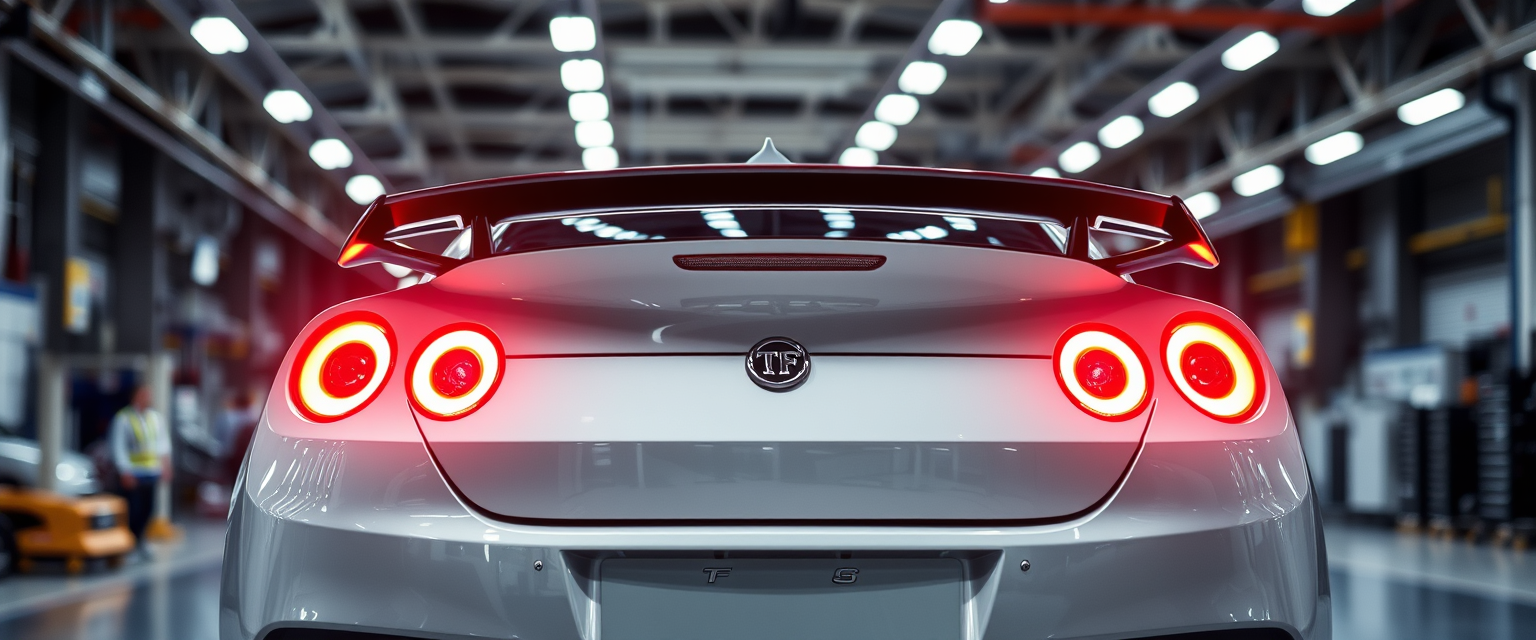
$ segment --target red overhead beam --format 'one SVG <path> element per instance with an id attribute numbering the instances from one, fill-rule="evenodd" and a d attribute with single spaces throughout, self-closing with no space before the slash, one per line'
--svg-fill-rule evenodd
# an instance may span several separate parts
<path id="1" fill-rule="evenodd" d="M 1210 7 L 1182 10 L 1159 6 L 1114 6 L 1021 2 L 1016 0 L 1005 4 L 979 2 L 978 19 L 1000 25 L 1032 25 L 1091 24 L 1116 27 L 1128 27 L 1152 24 L 1161 24 L 1186 29 L 1228 30 L 1239 27 L 1252 27 L 1271 31 L 1304 30 L 1324 34 L 1365 31 L 1379 25 L 1384 17 L 1384 11 L 1376 10 L 1341 16 L 1318 17 L 1302 13 L 1219 7 Z M 1414 0 L 1387 0 L 1392 12 L 1410 4 Z"/>

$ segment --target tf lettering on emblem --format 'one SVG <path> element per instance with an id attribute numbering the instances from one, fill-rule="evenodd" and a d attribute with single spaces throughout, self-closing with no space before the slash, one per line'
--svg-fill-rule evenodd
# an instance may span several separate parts
<path id="1" fill-rule="evenodd" d="M 847 567 L 849 568 L 840 568 L 834 571 L 832 582 L 838 584 L 852 584 L 856 582 L 859 572 L 857 568 Z"/>
<path id="2" fill-rule="evenodd" d="M 704 568 L 703 572 L 708 575 L 707 583 L 712 584 L 716 583 L 717 579 L 727 577 L 731 574 L 731 568 Z"/>
<path id="3" fill-rule="evenodd" d="M 747 354 L 746 367 L 749 377 L 762 388 L 772 391 L 787 391 L 793 389 L 806 380 L 811 366 L 811 358 L 802 346 L 788 338 L 777 337 L 766 339 L 755 345 Z"/>

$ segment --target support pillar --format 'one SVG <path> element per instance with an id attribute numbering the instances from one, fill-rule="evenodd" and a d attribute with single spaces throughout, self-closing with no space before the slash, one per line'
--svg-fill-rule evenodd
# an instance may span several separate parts
<path id="1" fill-rule="evenodd" d="M 66 389 L 67 368 L 62 358 L 54 354 L 42 353 L 37 357 L 37 415 L 38 425 L 37 434 L 40 453 L 36 486 L 43 491 L 53 491 L 57 485 L 57 477 L 54 471 L 61 459 L 64 448 L 66 415 L 68 411 Z"/>
<path id="2" fill-rule="evenodd" d="M 175 356 L 158 350 L 149 360 L 146 375 L 146 379 L 151 389 L 152 407 L 163 419 L 162 427 L 168 429 L 174 428 L 170 419 L 172 380 L 175 364 Z M 171 482 L 164 478 L 156 487 L 153 515 L 145 531 L 146 540 L 161 542 L 179 539 L 182 533 L 171 521 Z M 169 466 L 174 467 L 174 462 L 170 461 Z"/>
<path id="3" fill-rule="evenodd" d="M 81 138 L 84 124 L 85 106 L 71 92 L 47 82 L 37 85 L 39 152 L 32 243 L 41 304 L 42 331 L 38 373 L 38 438 L 40 449 L 39 486 L 44 489 L 54 488 L 56 465 L 62 457 L 68 429 L 73 428 L 68 422 L 67 386 L 68 372 L 65 356 L 75 344 L 83 343 L 84 336 L 71 334 L 65 327 L 68 298 L 67 266 L 78 245 Z"/>
<path id="4" fill-rule="evenodd" d="M 1523 376 L 1528 376 L 1532 369 L 1533 332 L 1536 328 L 1536 291 L 1533 286 L 1536 275 L 1536 195 L 1536 105 L 1527 73 L 1512 73 L 1504 76 L 1515 96 L 1511 142 L 1510 167 L 1512 207 L 1508 231 L 1510 238 L 1512 356 L 1516 370 Z"/>

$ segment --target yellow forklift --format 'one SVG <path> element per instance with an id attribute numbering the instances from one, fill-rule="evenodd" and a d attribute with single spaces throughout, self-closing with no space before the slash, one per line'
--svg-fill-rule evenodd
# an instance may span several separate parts
<path id="1" fill-rule="evenodd" d="M 110 567 L 117 567 L 135 546 L 135 540 L 126 523 L 127 504 L 121 497 L 101 494 L 78 497 L 33 489 L 0 485 L 0 577 L 13 571 L 30 572 L 38 560 L 61 561 L 68 574 L 79 574 L 89 563 L 104 562 Z"/>

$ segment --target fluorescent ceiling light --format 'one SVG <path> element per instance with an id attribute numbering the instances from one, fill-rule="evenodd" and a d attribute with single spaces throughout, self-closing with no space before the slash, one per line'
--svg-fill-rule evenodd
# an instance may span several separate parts
<path id="1" fill-rule="evenodd" d="M 606 95 L 596 92 L 582 92 L 571 94 L 568 101 L 569 114 L 576 122 L 584 122 L 600 120 L 606 120 L 609 115 L 609 105 Z"/>
<path id="2" fill-rule="evenodd" d="M 604 170 L 617 168 L 619 164 L 619 157 L 615 149 L 611 147 L 595 147 L 586 149 L 582 152 L 582 162 L 585 169 L 594 170 Z"/>
<path id="3" fill-rule="evenodd" d="M 1221 206 L 1221 201 L 1219 196 L 1212 192 L 1208 191 L 1199 193 L 1193 195 L 1184 200 L 1185 204 L 1197 219 L 1202 219 L 1211 215 L 1219 211 Z"/>
<path id="4" fill-rule="evenodd" d="M 937 91 L 946 79 L 947 72 L 944 66 L 938 63 L 925 61 L 913 61 L 905 68 L 898 79 L 898 87 L 904 92 L 920 95 L 930 95 Z"/>
<path id="5" fill-rule="evenodd" d="M 596 91 L 602 88 L 604 81 L 604 71 L 601 62 L 591 59 L 576 59 L 564 61 L 561 66 L 560 71 L 562 84 L 567 91 L 577 92 Z"/>
<path id="6" fill-rule="evenodd" d="M 843 151 L 838 160 L 838 164 L 849 166 L 872 166 L 878 164 L 878 156 L 877 152 L 866 148 L 858 147 L 850 147 Z"/>
<path id="7" fill-rule="evenodd" d="M 285 124 L 309 120 L 313 114 L 313 109 L 308 103 L 297 91 L 282 89 L 269 92 L 263 100 L 263 106 L 274 119 Z"/>
<path id="8" fill-rule="evenodd" d="M 1199 100 L 1199 94 L 1198 89 L 1189 83 L 1181 81 L 1170 85 L 1151 97 L 1148 101 L 1148 109 L 1154 115 L 1165 118 L 1171 117 L 1181 112 Z"/>
<path id="9" fill-rule="evenodd" d="M 356 203 L 362 205 L 369 204 L 385 192 L 384 188 L 379 179 L 371 175 L 361 174 L 349 179 L 345 185 L 345 193 Z"/>
<path id="10" fill-rule="evenodd" d="M 1089 141 L 1080 141 L 1062 152 L 1058 159 L 1058 163 L 1062 170 L 1071 173 L 1078 173 L 1086 170 L 1098 162 L 1101 157 L 1100 149 Z"/>
<path id="11" fill-rule="evenodd" d="M 225 17 L 210 16 L 200 18 L 194 22 L 190 28 L 190 35 L 206 50 L 213 55 L 246 52 L 249 43 L 247 38 L 232 21 Z"/>
<path id="12" fill-rule="evenodd" d="M 309 149 L 309 156 L 321 169 L 330 170 L 349 167 L 353 161 L 353 154 L 347 145 L 339 139 L 331 138 L 324 138 L 314 142 Z"/>
<path id="13" fill-rule="evenodd" d="M 893 145 L 897 137 L 897 131 L 895 127 L 884 122 L 876 121 L 865 122 L 857 131 L 854 142 L 859 146 L 876 151 L 885 151 Z"/>
<path id="14" fill-rule="evenodd" d="M 1240 175 L 1233 179 L 1232 184 L 1233 191 L 1244 197 L 1253 196 L 1268 191 L 1281 185 L 1284 179 L 1284 173 L 1277 165 L 1268 164 L 1249 171 Z"/>
<path id="15" fill-rule="evenodd" d="M 889 124 L 899 126 L 909 124 L 915 117 L 919 110 L 919 102 L 915 97 L 903 94 L 893 94 L 883 97 L 877 104 L 874 113 L 876 119 Z"/>
<path id="16" fill-rule="evenodd" d="M 584 148 L 609 147 L 614 143 L 614 131 L 610 123 L 605 120 L 593 120 L 595 121 L 578 122 L 575 127 L 575 137 L 578 145 Z"/>
<path id="17" fill-rule="evenodd" d="M 595 48 L 596 40 L 596 34 L 593 22 L 590 18 L 583 16 L 560 16 L 551 19 L 549 25 L 551 40 L 557 50 L 563 52 L 576 52 L 589 51 Z"/>
<path id="18" fill-rule="evenodd" d="M 982 36 L 982 28 L 974 21 L 962 19 L 949 19 L 941 22 L 935 29 L 930 38 L 928 45 L 929 51 L 936 55 L 963 56 L 969 53 Z"/>
<path id="19" fill-rule="evenodd" d="M 1354 2 L 1354 0 L 1303 0 L 1302 5 L 1303 10 L 1308 14 L 1315 16 L 1325 17 L 1334 15 Z"/>
<path id="20" fill-rule="evenodd" d="M 1325 165 L 1359 152 L 1363 147 L 1363 137 L 1359 133 L 1352 131 L 1345 131 L 1326 138 L 1310 145 L 1304 151 L 1305 158 L 1310 162 L 1316 165 Z"/>
<path id="21" fill-rule="evenodd" d="M 1098 137 L 1101 143 L 1106 147 L 1113 149 L 1118 149 L 1139 137 L 1144 133 L 1144 125 L 1140 119 L 1132 115 L 1122 115 L 1107 124 L 1099 130 Z"/>
<path id="22" fill-rule="evenodd" d="M 1276 38 L 1264 31 L 1258 31 L 1246 37 L 1230 47 L 1221 56 L 1221 61 L 1224 66 L 1235 71 L 1244 71 L 1249 69 L 1275 54 L 1279 49 L 1279 42 Z"/>
<path id="23" fill-rule="evenodd" d="M 1040 177 L 1060 178 L 1061 176 L 1059 172 L 1054 168 L 1049 166 L 1043 166 L 1033 171 L 1030 175 Z"/>
<path id="24" fill-rule="evenodd" d="M 1451 88 L 1445 88 L 1418 99 L 1409 102 L 1399 107 L 1397 114 L 1400 120 L 1409 125 L 1419 125 L 1433 120 L 1462 108 L 1465 104 L 1465 98 L 1461 92 Z"/>

